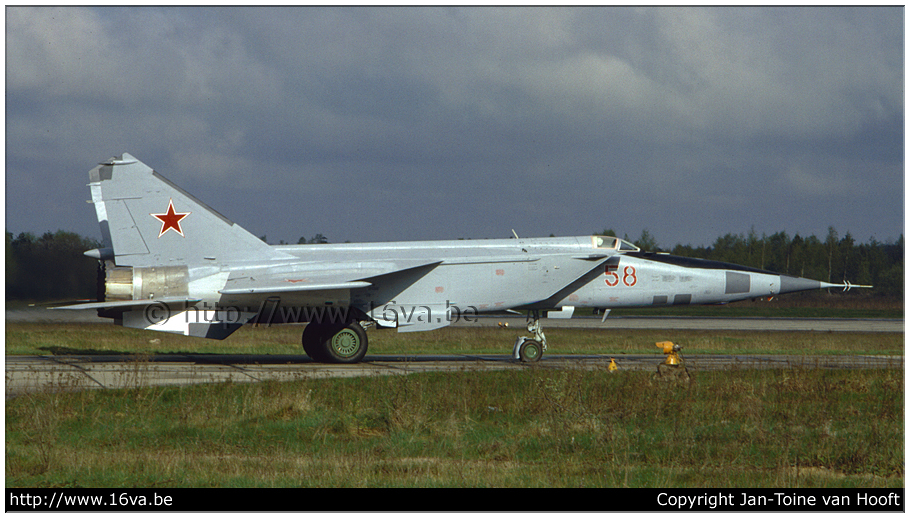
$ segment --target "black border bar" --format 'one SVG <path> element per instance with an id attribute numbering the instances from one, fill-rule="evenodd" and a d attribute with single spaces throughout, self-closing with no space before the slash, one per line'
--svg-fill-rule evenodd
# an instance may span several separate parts
<path id="1" fill-rule="evenodd" d="M 553 512 L 889 512 L 904 512 L 904 488 L 886 489 L 655 489 L 511 489 L 497 491 L 496 496 L 482 489 L 356 489 L 320 489 L 319 494 L 298 488 L 261 489 L 191 488 L 122 489 L 112 488 L 6 488 L 5 511 L 10 512 L 242 512 L 288 512 L 293 511 L 316 512 L 497 512 L 520 511 Z"/>

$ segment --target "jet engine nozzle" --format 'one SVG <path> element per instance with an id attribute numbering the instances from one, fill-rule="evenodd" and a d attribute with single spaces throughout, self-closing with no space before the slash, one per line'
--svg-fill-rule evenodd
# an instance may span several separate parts
<path id="1" fill-rule="evenodd" d="M 104 288 L 102 301 L 148 300 L 167 297 L 188 296 L 188 268 L 184 266 L 150 267 L 143 268 L 124 266 L 106 266 L 103 270 L 103 278 Z"/>

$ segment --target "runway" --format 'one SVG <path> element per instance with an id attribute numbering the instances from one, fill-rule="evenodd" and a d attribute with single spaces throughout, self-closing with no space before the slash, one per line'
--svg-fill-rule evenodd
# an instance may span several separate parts
<path id="1" fill-rule="evenodd" d="M 121 389 L 158 386 L 171 386 L 231 381 L 236 383 L 390 375 L 404 375 L 422 372 L 466 372 L 526 369 L 563 369 L 606 370 L 614 358 L 619 370 L 613 373 L 617 375 L 630 371 L 656 371 L 665 356 L 658 354 L 575 355 L 548 355 L 535 364 L 525 364 L 512 359 L 510 355 L 368 355 L 363 363 L 352 365 L 332 365 L 316 363 L 304 355 L 160 355 L 144 357 L 125 355 L 85 356 L 6 356 L 6 398 L 32 393 L 96 389 Z M 841 369 L 904 369 L 904 356 L 812 356 L 790 355 L 683 355 L 690 373 L 711 370 L 812 368 Z"/>
<path id="2" fill-rule="evenodd" d="M 510 355 L 368 355 L 363 363 L 352 365 L 334 365 L 315 363 L 304 355 L 160 355 L 141 357 L 126 355 L 86 356 L 6 356 L 6 397 L 45 391 L 127 388 L 219 382 L 253 382 L 271 380 L 288 381 L 292 380 L 406 374 L 436 371 L 461 372 L 538 368 L 551 369 L 606 369 L 613 357 L 622 371 L 655 371 L 664 358 L 661 353 L 645 355 L 568 355 L 548 354 L 538 363 L 530 365 L 513 360 Z M 705 330 L 904 333 L 904 319 L 756 318 L 681 317 L 637 317 L 608 317 L 603 323 L 599 317 L 578 317 L 570 319 L 543 319 L 544 328 L 563 328 Z M 689 371 L 746 368 L 785 368 L 808 367 L 835 368 L 904 368 L 904 356 L 810 356 L 788 355 L 684 355 Z M 6 322 L 30 322 L 83 323 L 110 325 L 110 320 L 97 318 L 95 312 L 30 310 L 6 310 Z M 520 332 L 527 322 L 524 316 L 490 316 L 458 321 L 453 326 L 471 326 L 494 327 L 504 324 Z"/>

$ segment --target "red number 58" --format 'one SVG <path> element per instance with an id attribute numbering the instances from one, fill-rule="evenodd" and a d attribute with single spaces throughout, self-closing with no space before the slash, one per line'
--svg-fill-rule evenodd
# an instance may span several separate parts
<path id="1" fill-rule="evenodd" d="M 605 267 L 605 282 L 608 286 L 613 287 L 619 285 L 620 277 L 618 273 L 619 265 L 617 264 L 607 264 Z M 624 285 L 631 287 L 637 284 L 637 278 L 635 266 L 625 266 L 623 269 L 622 281 Z"/>

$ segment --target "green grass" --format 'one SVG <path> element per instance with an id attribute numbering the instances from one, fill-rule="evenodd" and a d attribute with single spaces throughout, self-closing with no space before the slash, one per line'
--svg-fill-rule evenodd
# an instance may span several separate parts
<path id="1" fill-rule="evenodd" d="M 646 372 L 560 371 L 531 368 L 515 371 L 480 373 L 436 373 L 386 377 L 252 384 L 214 384 L 184 387 L 30 395 L 6 401 L 6 483 L 8 487 L 687 487 L 904 487 L 903 371 L 750 370 L 700 373 L 687 384 L 662 382 Z"/>
<path id="2" fill-rule="evenodd" d="M 558 370 L 532 365 L 516 371 L 420 374 L 367 378 L 165 387 L 25 395 L 6 401 L 6 485 L 14 487 L 904 487 L 904 370 L 733 370 L 696 372 L 689 382 L 661 380 L 649 372 Z M 662 358 L 653 343 L 668 339 L 685 345 L 684 354 L 705 353 L 904 354 L 902 333 L 834 333 L 655 331 L 549 329 L 552 353 L 640 353 Z M 244 329 L 222 342 L 92 324 L 6 324 L 6 354 L 120 354 L 138 356 L 161 353 L 302 354 L 299 325 Z M 492 328 L 448 328 L 423 334 L 370 330 L 371 353 L 509 353 L 517 331 Z"/>
<path id="3" fill-rule="evenodd" d="M 713 353 L 748 354 L 904 354 L 903 334 L 894 333 L 757 332 L 723 331 L 578 329 L 553 328 L 546 331 L 550 345 L 549 354 L 652 354 L 656 352 L 655 343 L 667 340 L 682 344 L 685 354 Z M 225 340 L 217 341 L 125 328 L 108 324 L 46 324 L 6 323 L 6 354 L 22 355 L 105 354 L 145 355 L 156 354 L 303 354 L 300 340 L 303 327 L 298 325 L 263 327 L 245 326 Z M 455 327 L 420 333 L 399 333 L 394 330 L 369 330 L 369 354 L 510 354 L 516 337 L 527 332 L 521 329 L 471 328 Z"/>

